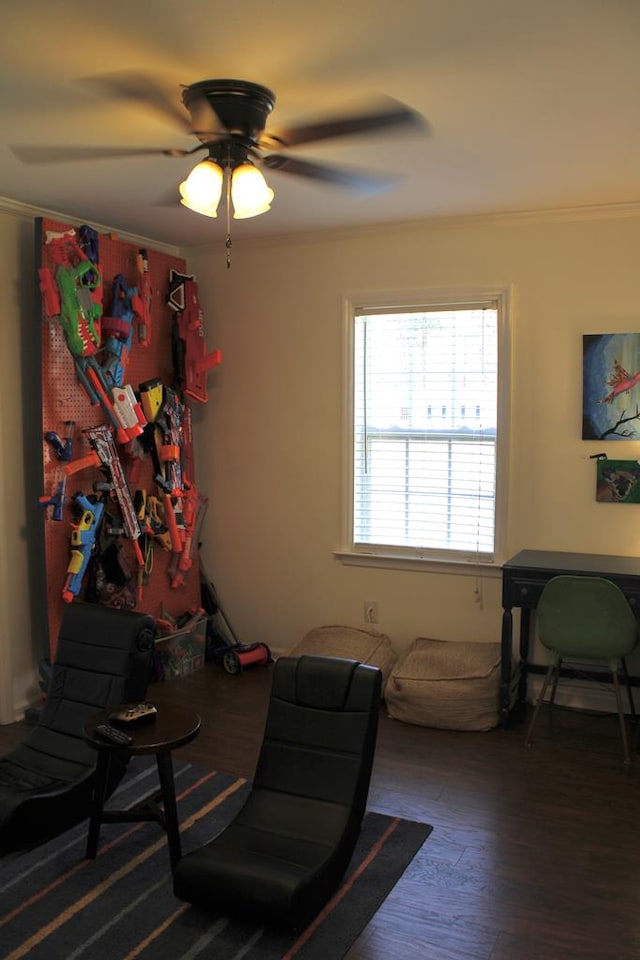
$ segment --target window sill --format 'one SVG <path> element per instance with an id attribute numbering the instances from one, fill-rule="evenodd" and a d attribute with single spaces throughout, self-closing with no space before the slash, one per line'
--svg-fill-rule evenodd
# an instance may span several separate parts
<path id="1" fill-rule="evenodd" d="M 502 576 L 502 566 L 496 561 L 484 561 L 453 559 L 422 558 L 399 555 L 376 553 L 366 553 L 346 548 L 334 550 L 334 557 L 344 564 L 350 566 L 365 566 L 386 569 L 418 571 L 423 570 L 430 573 L 439 573 L 477 577 L 497 578 Z"/>

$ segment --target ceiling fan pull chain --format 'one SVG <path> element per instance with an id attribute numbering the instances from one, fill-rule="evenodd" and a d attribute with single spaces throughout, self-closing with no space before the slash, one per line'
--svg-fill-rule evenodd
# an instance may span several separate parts
<path id="1" fill-rule="evenodd" d="M 231 248 L 232 244 L 231 235 L 230 214 L 231 192 L 231 178 L 232 172 L 230 167 L 227 167 L 226 174 L 226 239 L 225 243 L 227 252 L 226 259 L 226 265 L 228 270 L 231 266 Z"/>

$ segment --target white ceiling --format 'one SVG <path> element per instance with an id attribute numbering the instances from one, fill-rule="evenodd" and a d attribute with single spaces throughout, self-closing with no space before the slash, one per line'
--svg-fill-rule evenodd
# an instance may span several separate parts
<path id="1" fill-rule="evenodd" d="M 100 100 L 81 79 L 125 69 L 161 75 L 180 105 L 180 85 L 217 76 L 260 82 L 275 91 L 278 100 L 269 127 L 285 126 L 359 108 L 370 94 L 386 93 L 408 104 L 428 119 L 431 135 L 382 133 L 300 146 L 294 156 L 404 174 L 400 185 L 371 198 L 273 171 L 265 173 L 276 194 L 270 213 L 233 224 L 234 239 L 428 217 L 640 202 L 640 0 L 239 0 L 115 0 L 84 3 L 79 0 L 8 0 L 3 4 L 0 55 L 2 124 L 0 196 L 167 243 L 182 244 L 216 242 L 225 235 L 224 218 L 207 219 L 167 200 L 196 160 L 158 156 L 42 165 L 21 164 L 9 146 L 40 145 L 189 148 L 197 142 L 162 117 L 134 104 Z"/>

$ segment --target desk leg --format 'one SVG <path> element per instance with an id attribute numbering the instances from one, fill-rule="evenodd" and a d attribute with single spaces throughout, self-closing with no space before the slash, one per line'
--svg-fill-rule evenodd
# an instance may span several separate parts
<path id="1" fill-rule="evenodd" d="M 173 873 L 181 856 L 181 848 L 173 771 L 171 754 L 168 750 L 156 754 L 157 765 L 162 794 L 171 868 Z"/>
<path id="2" fill-rule="evenodd" d="M 502 729 L 507 729 L 510 709 L 511 668 L 512 654 L 513 620 L 511 609 L 504 609 L 502 621 L 501 648 L 500 706 L 500 720 Z"/>
<path id="3" fill-rule="evenodd" d="M 521 705 L 525 706 L 527 698 L 528 664 L 530 629 L 530 615 L 531 611 L 527 606 L 520 609 L 520 652 L 519 669 L 518 692 L 518 700 Z"/>
<path id="4" fill-rule="evenodd" d="M 91 809 L 90 821 L 86 852 L 86 859 L 94 859 L 97 853 L 101 820 L 106 796 L 110 763 L 110 753 L 106 750 L 99 750 L 98 755 Z"/>

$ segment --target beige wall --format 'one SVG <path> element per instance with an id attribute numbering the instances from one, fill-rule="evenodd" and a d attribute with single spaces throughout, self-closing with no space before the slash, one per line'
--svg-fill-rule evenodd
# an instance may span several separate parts
<path id="1" fill-rule="evenodd" d="M 41 451 L 34 415 L 38 415 L 39 389 L 37 377 L 39 327 L 35 312 L 35 289 L 33 224 L 29 218 L 0 213 L 0 261 L 2 265 L 2 330 L 0 356 L 0 448 L 2 459 L 0 474 L 0 516 L 2 535 L 0 560 L 0 723 L 10 722 L 38 694 L 36 666 L 41 655 L 39 607 L 42 587 L 37 528 L 39 519 L 35 505 L 39 481 L 36 468 Z"/>
<path id="2" fill-rule="evenodd" d="M 340 544 L 342 461 L 342 298 L 346 293 L 456 286 L 511 287 L 512 296 L 512 388 L 507 555 L 526 547 L 633 555 L 640 553 L 640 508 L 594 503 L 594 463 L 586 459 L 603 445 L 581 441 L 581 334 L 640 330 L 640 210 L 588 219 L 584 215 L 465 220 L 243 244 L 236 224 L 232 269 L 226 270 L 224 243 L 182 251 L 199 282 L 209 348 L 221 347 L 224 364 L 209 375 L 210 403 L 194 410 L 198 485 L 211 498 L 203 536 L 203 555 L 227 614 L 242 641 L 265 641 L 277 651 L 285 649 L 315 625 L 337 622 L 362 626 L 363 600 L 378 601 L 380 625 L 401 651 L 416 635 L 487 640 L 500 637 L 500 575 L 476 576 L 344 566 L 332 553 Z M 0 213 L 0 244 L 5 292 L 0 370 L 0 440 L 4 463 L 0 475 L 0 508 L 4 549 L 0 554 L 0 722 L 9 722 L 37 692 L 36 667 L 41 651 L 39 511 L 33 507 L 40 491 L 37 369 L 32 218 Z M 610 457 L 640 457 L 640 443 L 609 443 Z"/>
<path id="3" fill-rule="evenodd" d="M 630 555 L 640 553 L 640 509 L 635 505 L 615 506 L 595 503 L 595 465 L 587 458 L 603 445 L 581 440 L 581 335 L 588 332 L 640 331 L 639 214 L 632 216 L 586 218 L 582 215 L 463 220 L 366 232 L 243 244 L 236 238 L 232 268 L 226 270 L 223 244 L 186 252 L 190 268 L 197 275 L 210 345 L 223 349 L 223 365 L 210 376 L 210 402 L 196 417 L 197 476 L 211 499 L 204 536 L 204 557 L 231 620 L 244 641 L 264 640 L 276 649 L 286 648 L 312 627 L 327 622 L 362 626 L 364 598 L 379 602 L 380 626 L 401 650 L 418 634 L 451 640 L 500 638 L 500 578 L 486 576 L 478 585 L 474 576 L 344 566 L 332 553 L 340 544 L 342 460 L 342 297 L 350 292 L 471 286 L 512 288 L 512 388 L 507 555 L 534 548 Z M 611 457 L 639 457 L 640 443 L 609 443 Z"/>

